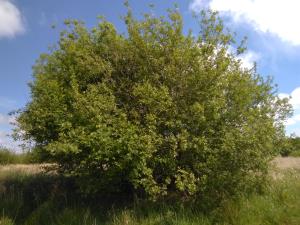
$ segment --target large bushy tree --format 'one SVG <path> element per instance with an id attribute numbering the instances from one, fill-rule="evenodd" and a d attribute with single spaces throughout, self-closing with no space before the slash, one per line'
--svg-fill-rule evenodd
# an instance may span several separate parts
<path id="1" fill-rule="evenodd" d="M 130 11 L 124 18 L 128 33 L 120 34 L 111 23 L 101 19 L 97 27 L 89 30 L 79 21 L 70 21 L 66 23 L 68 28 L 63 32 L 56 48 L 49 53 L 41 55 L 34 68 L 34 79 L 30 86 L 32 99 L 21 112 L 17 120 L 22 138 L 33 142 L 40 153 L 59 165 L 60 172 L 76 177 L 84 191 L 89 192 L 127 190 L 135 190 L 153 198 L 175 193 L 185 197 L 192 196 L 217 199 L 254 187 L 263 180 L 267 172 L 268 161 L 276 154 L 276 146 L 283 134 L 283 121 L 290 111 L 286 100 L 281 100 L 276 97 L 276 91 L 269 79 L 264 79 L 253 69 L 243 68 L 237 56 L 243 51 L 243 47 L 237 47 L 236 54 L 231 50 L 235 43 L 232 35 L 224 29 L 222 22 L 214 11 L 203 13 L 200 20 L 200 33 L 196 36 L 191 32 L 184 35 L 181 14 L 176 9 L 168 12 L 168 18 L 147 15 L 141 20 L 135 19 Z"/>

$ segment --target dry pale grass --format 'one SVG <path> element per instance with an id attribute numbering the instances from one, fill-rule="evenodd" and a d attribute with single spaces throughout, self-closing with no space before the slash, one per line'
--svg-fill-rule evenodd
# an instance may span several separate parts
<path id="1" fill-rule="evenodd" d="M 300 157 L 278 157 L 274 159 L 273 162 L 277 168 L 281 170 L 294 169 L 299 170 L 300 168 Z"/>
<path id="2" fill-rule="evenodd" d="M 3 177 L 3 175 L 21 174 L 26 175 L 31 175 L 38 174 L 44 172 L 49 171 L 49 168 L 51 168 L 55 167 L 55 164 L 11 164 L 7 165 L 0 165 L 0 177 L 4 178 Z M 276 157 L 272 162 L 275 168 L 273 169 L 278 172 L 288 170 L 300 170 L 300 157 Z"/>
<path id="3" fill-rule="evenodd" d="M 272 161 L 272 165 L 271 174 L 272 176 L 275 180 L 282 179 L 288 175 L 291 174 L 299 176 L 300 174 L 300 157 L 277 157 Z"/>
<path id="4" fill-rule="evenodd" d="M 22 172 L 26 174 L 34 174 L 42 172 L 44 169 L 42 164 L 10 164 L 8 165 L 0 166 L 0 173 L 13 172 L 13 171 L 18 172 Z"/>
<path id="5" fill-rule="evenodd" d="M 49 169 L 55 165 L 51 164 L 10 164 L 8 165 L 4 165 L 0 166 L 0 182 L 8 178 L 20 176 L 24 177 L 29 176 L 40 174 L 45 172 L 49 172 L 50 170 Z M 53 169 L 52 172 L 49 173 L 53 173 Z"/>

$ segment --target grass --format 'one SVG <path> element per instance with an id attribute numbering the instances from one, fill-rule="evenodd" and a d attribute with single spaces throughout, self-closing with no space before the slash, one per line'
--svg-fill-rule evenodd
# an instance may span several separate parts
<path id="1" fill-rule="evenodd" d="M 283 177 L 273 180 L 267 192 L 261 195 L 254 195 L 247 197 L 243 197 L 236 201 L 228 202 L 230 203 L 224 205 L 223 210 L 223 218 L 227 223 L 225 224 L 247 224 L 256 225 L 265 224 L 300 225 L 300 175 L 299 171 L 285 171 Z"/>
<path id="2" fill-rule="evenodd" d="M 0 225 L 17 225 L 21 224 L 30 225 L 96 225 L 100 224 L 109 225 L 196 225 L 267 225 L 275 224 L 282 225 L 300 225 L 300 170 L 289 170 L 279 171 L 283 174 L 270 182 L 272 182 L 268 189 L 265 193 L 248 196 L 241 196 L 223 203 L 220 207 L 208 214 L 202 213 L 196 205 L 186 204 L 160 202 L 154 203 L 136 200 L 134 201 L 129 200 L 126 196 L 90 198 L 77 194 L 73 181 L 54 174 L 43 173 L 40 166 L 35 165 L 24 167 L 10 166 L 0 167 Z M 3 169 L 9 167 L 9 169 Z"/>
<path id="3" fill-rule="evenodd" d="M 300 151 L 298 150 L 299 151 L 295 151 L 291 152 L 289 156 L 294 157 L 300 157 Z"/>
<path id="4" fill-rule="evenodd" d="M 33 162 L 34 160 L 34 158 L 32 154 L 28 152 L 20 153 L 13 152 L 13 151 L 6 148 L 4 148 L 0 146 L 0 165 L 15 164 L 28 164 Z"/>

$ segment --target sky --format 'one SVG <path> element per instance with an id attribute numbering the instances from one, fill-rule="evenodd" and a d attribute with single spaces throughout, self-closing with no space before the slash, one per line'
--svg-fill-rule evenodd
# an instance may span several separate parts
<path id="1" fill-rule="evenodd" d="M 291 97 L 290 102 L 294 109 L 294 115 L 286 121 L 286 128 L 287 134 L 295 133 L 300 136 L 300 30 L 299 24 L 300 18 L 300 1 L 296 0 L 181 0 L 174 1 L 164 0 L 130 0 L 129 2 L 136 16 L 140 17 L 143 13 L 150 12 L 156 15 L 164 15 L 167 8 L 171 8 L 176 1 L 183 16 L 185 32 L 191 29 L 196 33 L 199 28 L 193 17 L 193 12 L 199 12 L 203 9 L 210 9 L 219 11 L 220 15 L 224 20 L 227 27 L 237 33 L 238 37 L 248 36 L 248 51 L 241 58 L 244 67 L 250 67 L 256 62 L 258 71 L 263 77 L 270 76 L 274 77 L 274 83 L 278 84 L 278 93 L 280 97 Z M 101 15 L 114 24 L 120 33 L 126 32 L 125 26 L 120 17 L 127 12 L 123 4 L 124 0 L 90 0 L 86 1 L 78 0 L 0 0 L 0 145 L 16 149 L 18 144 L 9 137 L 12 131 L 14 118 L 7 113 L 22 108 L 30 101 L 30 91 L 28 87 L 28 82 L 32 81 L 32 67 L 40 54 L 48 52 L 50 47 L 57 43 L 60 32 L 63 28 L 63 21 L 70 18 L 83 20 L 89 28 L 97 24 L 97 16 Z M 148 5 L 154 3 L 155 9 L 149 9 Z M 51 28 L 55 24 L 55 29 Z"/>

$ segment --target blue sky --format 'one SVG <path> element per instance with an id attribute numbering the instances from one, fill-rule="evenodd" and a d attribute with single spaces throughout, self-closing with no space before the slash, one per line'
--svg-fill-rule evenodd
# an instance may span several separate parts
<path id="1" fill-rule="evenodd" d="M 97 24 L 96 15 L 103 15 L 118 28 L 119 32 L 125 32 L 125 27 L 119 17 L 126 13 L 122 0 L 91 0 L 87 1 L 77 0 L 45 0 L 41 1 L 35 0 L 0 0 L 0 145 L 5 145 L 13 148 L 17 145 L 6 135 L 12 132 L 9 123 L 15 119 L 7 114 L 11 111 L 24 107 L 30 99 L 30 93 L 27 84 L 32 78 L 32 66 L 40 54 L 48 51 L 48 47 L 57 42 L 59 32 L 63 27 L 63 21 L 71 17 L 85 21 L 89 28 Z M 229 28 L 234 31 L 241 37 L 248 36 L 248 52 L 241 57 L 244 67 L 250 67 L 256 60 L 258 67 L 258 72 L 264 76 L 272 75 L 278 85 L 279 93 L 282 97 L 291 96 L 291 102 L 295 111 L 294 116 L 286 122 L 287 133 L 295 133 L 300 136 L 300 28 L 298 24 L 300 20 L 300 2 L 295 0 L 177 0 L 181 12 L 184 18 L 185 30 L 192 29 L 197 32 L 197 24 L 192 17 L 192 11 L 198 11 L 204 8 L 210 8 L 214 10 L 218 10 Z M 137 16 L 149 11 L 148 5 L 153 2 L 156 7 L 152 12 L 158 15 L 164 14 L 166 9 L 173 6 L 173 1 L 161 0 L 131 0 L 130 4 Z M 51 25 L 56 25 L 56 29 L 51 29 Z"/>

